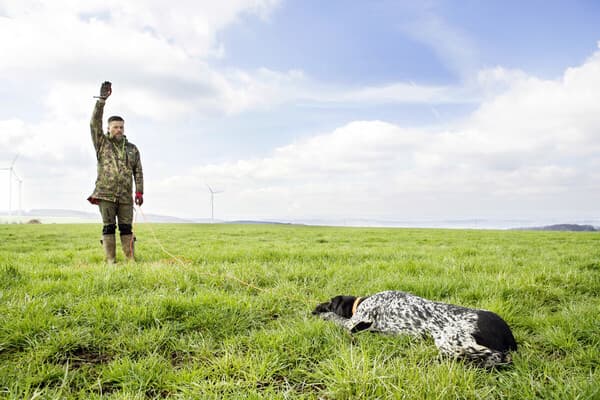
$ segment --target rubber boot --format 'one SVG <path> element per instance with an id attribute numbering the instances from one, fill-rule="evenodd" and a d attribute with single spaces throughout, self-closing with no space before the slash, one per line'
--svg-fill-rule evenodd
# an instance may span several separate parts
<path id="1" fill-rule="evenodd" d="M 135 239 L 132 233 L 119 236 L 121 237 L 121 241 L 123 252 L 125 256 L 128 261 L 134 261 L 134 247 Z"/>
<path id="2" fill-rule="evenodd" d="M 104 234 L 102 241 L 106 257 L 106 262 L 109 264 L 116 264 L 116 240 L 114 234 Z"/>

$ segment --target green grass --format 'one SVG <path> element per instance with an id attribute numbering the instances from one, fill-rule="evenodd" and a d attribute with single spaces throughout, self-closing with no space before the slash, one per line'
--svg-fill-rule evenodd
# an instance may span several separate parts
<path id="1" fill-rule="evenodd" d="M 593 233 L 343 228 L 246 225 L 142 225 L 137 225 L 137 264 L 104 265 L 99 225 L 0 225 L 0 398 L 104 398 L 137 399 L 150 398 L 411 399 L 587 399 L 600 398 L 600 235 Z M 404 290 L 430 299 L 494 310 L 510 324 L 520 346 L 510 369 L 487 371 L 439 357 L 433 341 L 362 333 L 353 337 L 333 325 L 310 315 L 315 304 L 338 294 L 364 295 L 388 289 Z M 182 263 L 165 254 L 153 237 L 153 230 L 166 250 L 182 258 Z M 252 284 L 246 287 L 231 276 Z"/>

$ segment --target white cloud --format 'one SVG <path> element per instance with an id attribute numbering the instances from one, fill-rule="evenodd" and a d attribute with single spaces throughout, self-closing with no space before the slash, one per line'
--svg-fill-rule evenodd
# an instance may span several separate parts
<path id="1" fill-rule="evenodd" d="M 346 103 L 354 104 L 361 103 L 373 104 L 390 103 L 419 103 L 432 104 L 455 103 L 471 103 L 479 100 L 480 96 L 478 92 L 462 87 L 444 86 L 418 85 L 410 83 L 394 83 L 381 86 L 367 87 L 355 89 L 336 90 L 332 90 L 328 93 L 319 95 L 322 91 L 316 91 L 312 98 L 316 101 Z"/>
<path id="2" fill-rule="evenodd" d="M 407 129 L 381 121 L 355 121 L 332 131 L 276 149 L 270 157 L 197 167 L 191 176 L 181 177 L 178 184 L 182 187 L 196 181 L 198 192 L 203 192 L 203 181 L 221 185 L 228 193 L 220 198 L 222 213 L 238 217 L 244 213 L 289 217 L 311 214 L 320 216 L 377 215 L 401 217 L 434 215 L 439 212 L 455 215 L 501 214 L 504 206 L 508 212 L 568 212 L 573 214 L 593 212 L 589 199 L 600 199 L 600 175 L 597 166 L 600 161 L 600 105 L 593 96 L 600 91 L 600 52 L 582 65 L 568 69 L 559 80 L 544 80 L 497 70 L 497 80 L 505 80 L 508 90 L 486 101 L 471 115 L 448 130 Z M 523 210 L 515 210 L 513 202 L 520 204 Z M 571 208 L 563 209 L 567 197 Z M 164 186 L 173 189 L 172 183 L 163 182 Z"/>
<path id="3" fill-rule="evenodd" d="M 175 8 L 169 2 L 136 0 L 124 3 L 114 0 L 92 0 L 84 2 L 71 0 L 14 2 L 0 0 L 0 36 L 11 39 L 0 41 L 0 53 L 8 55 L 0 59 L 1 80 L 17 82 L 16 89 L 45 100 L 51 114 L 71 114 L 71 118 L 81 117 L 83 99 L 97 93 L 99 83 L 104 80 L 114 81 L 115 94 L 111 101 L 126 113 L 159 120 L 165 116 L 232 114 L 255 109 L 265 109 L 288 102 L 339 103 L 451 103 L 477 100 L 478 94 L 461 88 L 438 86 L 420 86 L 409 83 L 392 83 L 388 85 L 350 89 L 330 87 L 305 76 L 301 70 L 275 71 L 265 68 L 249 71 L 232 68 L 223 70 L 211 65 L 214 57 L 227 51 L 217 39 L 217 33 L 248 13 L 267 18 L 279 2 L 275 0 L 240 0 L 217 3 L 205 1 L 180 1 Z"/>
<path id="4" fill-rule="evenodd" d="M 53 109 L 66 102 L 63 112 L 70 110 L 69 97 L 78 99 L 98 93 L 97 85 L 104 80 L 113 80 L 115 91 L 131 105 L 131 111 L 150 118 L 166 113 L 156 113 L 156 109 L 165 109 L 175 116 L 193 111 L 202 113 L 223 112 L 236 112 L 261 103 L 272 94 L 269 89 L 278 84 L 278 80 L 296 76 L 296 72 L 266 75 L 261 70 L 254 74 L 218 71 L 207 63 L 215 54 L 223 52 L 221 43 L 216 40 L 216 33 L 246 13 L 257 14 L 265 18 L 278 2 L 274 0 L 242 0 L 217 3 L 205 1 L 181 1 L 174 8 L 172 4 L 159 1 L 133 1 L 124 3 L 115 1 L 76 1 L 61 0 L 49 2 L 26 1 L 20 2 L 0 1 L 0 36 L 11 39 L 0 41 L 0 53 L 7 55 L 0 59 L 0 69 L 3 79 L 20 82 L 19 89 L 30 91 L 41 97 L 48 96 L 50 102 L 59 97 L 64 101 L 51 104 Z"/>
<path id="5" fill-rule="evenodd" d="M 26 129 L 26 125 L 23 120 L 15 119 L 10 119 L 8 120 L 0 121 L 0 132 L 2 132 L 2 135 L 0 135 L 0 147 L 6 148 L 11 146 L 15 143 L 24 140 L 27 134 Z"/>
<path id="6" fill-rule="evenodd" d="M 59 50 L 58 61 L 78 56 L 68 45 L 86 42 L 89 47 L 88 55 L 94 56 L 94 52 L 104 43 L 110 43 L 95 58 L 103 55 L 118 54 L 128 58 L 147 50 L 161 50 L 161 47 L 145 47 L 151 37 L 157 39 L 155 43 L 172 43 L 191 56 L 210 56 L 217 44 L 215 36 L 219 30 L 235 21 L 241 14 L 250 13 L 266 18 L 278 4 L 278 0 L 233 0 L 221 2 L 190 0 L 179 1 L 175 4 L 157 0 L 133 0 L 126 2 L 114 0 L 89 0 L 84 2 L 76 0 L 35 1 L 27 0 L 17 2 L 5 0 L 0 3 L 5 18 L 3 25 L 8 26 L 13 33 L 21 33 L 6 45 L 25 54 L 30 50 L 35 50 L 29 57 L 49 56 L 51 51 Z M 118 52 L 119 48 L 125 50 L 136 50 L 136 46 L 129 46 L 136 42 L 142 47 L 131 56 L 127 51 Z M 53 43 L 54 38 L 62 38 L 64 42 Z M 36 32 L 46 32 L 41 36 L 29 34 Z M 165 61 L 156 57 L 154 61 L 160 64 Z M 119 58 L 108 61 L 120 62 Z M 82 46 L 75 50 L 85 50 Z"/>

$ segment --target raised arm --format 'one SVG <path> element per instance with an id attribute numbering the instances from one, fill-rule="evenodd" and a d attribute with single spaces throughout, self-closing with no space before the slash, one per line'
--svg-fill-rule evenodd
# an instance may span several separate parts
<path id="1" fill-rule="evenodd" d="M 92 140 L 97 152 L 104 138 L 102 123 L 103 113 L 105 102 L 105 100 L 99 99 L 95 105 L 90 123 L 90 127 Z"/>
<path id="2" fill-rule="evenodd" d="M 98 100 L 95 105 L 90 124 L 91 136 L 96 152 L 104 139 L 102 123 L 103 114 L 105 102 L 112 92 L 111 83 L 107 81 L 102 83 L 100 91 L 100 96 L 96 96 Z"/>

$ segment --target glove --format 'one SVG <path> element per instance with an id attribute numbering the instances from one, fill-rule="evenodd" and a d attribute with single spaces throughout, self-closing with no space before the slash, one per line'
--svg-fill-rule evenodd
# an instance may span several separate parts
<path id="1" fill-rule="evenodd" d="M 90 195 L 87 199 L 90 203 L 94 205 L 98 205 L 100 202 L 100 200 L 96 198 L 94 198 L 91 196 Z"/>
<path id="2" fill-rule="evenodd" d="M 143 194 L 140 192 L 136 192 L 135 197 L 135 204 L 139 206 L 141 206 L 143 203 Z"/>
<path id="3" fill-rule="evenodd" d="M 100 96 L 94 96 L 94 97 L 106 100 L 111 94 L 112 92 L 111 83 L 112 82 L 106 81 L 102 83 L 100 90 Z"/>

